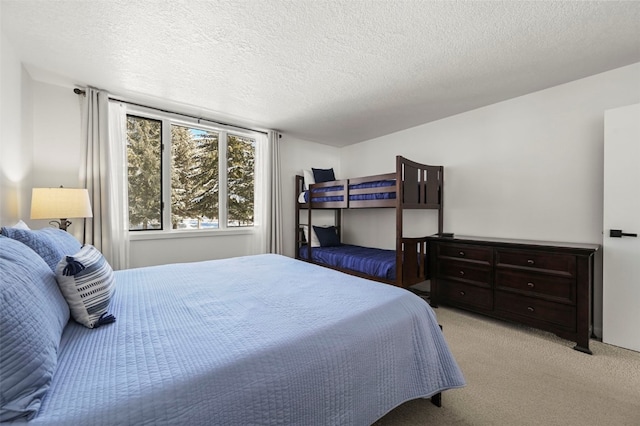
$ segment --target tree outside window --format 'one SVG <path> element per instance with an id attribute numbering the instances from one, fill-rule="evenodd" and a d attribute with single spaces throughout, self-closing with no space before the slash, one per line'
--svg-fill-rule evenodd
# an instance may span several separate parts
<path id="1" fill-rule="evenodd" d="M 170 205 L 170 212 L 166 218 L 172 230 L 249 227 L 254 225 L 255 162 L 256 142 L 255 138 L 220 130 L 174 123 L 169 119 L 155 119 L 128 114 L 129 212 L 131 230 L 163 230 L 163 205 Z M 168 158 L 163 161 L 163 129 L 171 129 L 167 138 Z M 167 183 L 170 187 L 170 191 L 162 191 L 163 173 L 170 177 Z M 163 192 L 170 193 L 170 201 L 164 204 L 162 197 Z M 226 196 L 221 198 L 223 192 Z"/>
<path id="2" fill-rule="evenodd" d="M 130 230 L 160 229 L 162 225 L 161 173 L 162 167 L 161 149 L 162 141 L 162 121 L 128 115 L 127 120 L 127 127 L 128 141 L 127 145 L 128 167 L 128 195 Z"/>

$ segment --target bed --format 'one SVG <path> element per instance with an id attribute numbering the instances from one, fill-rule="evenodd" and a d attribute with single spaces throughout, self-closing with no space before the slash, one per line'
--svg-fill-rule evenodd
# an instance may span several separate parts
<path id="1" fill-rule="evenodd" d="M 373 276 L 393 282 L 396 276 L 396 260 L 394 251 L 353 245 L 342 244 L 338 246 L 314 247 L 311 252 L 312 254 L 312 262 L 318 264 L 331 265 L 338 269 L 348 270 L 357 273 L 363 274 L 363 276 Z M 300 259 L 308 260 L 308 245 L 303 245 L 299 250 L 298 255 Z"/>
<path id="2" fill-rule="evenodd" d="M 431 307 L 422 299 L 406 290 L 355 277 L 283 256 L 266 254 L 221 260 L 150 267 L 114 272 L 116 287 L 108 309 L 117 321 L 91 329 L 72 321 L 63 324 L 50 381 L 31 408 L 36 410 L 16 418 L 19 423 L 29 416 L 33 425 L 133 425 L 218 424 L 223 425 L 282 424 L 369 425 L 403 402 L 417 398 L 438 397 L 442 391 L 463 386 L 465 381 L 446 343 Z M 3 303 L 16 304 L 11 292 L 32 288 L 34 292 L 46 284 L 48 301 L 54 300 L 51 268 L 8 238 L 0 237 L 0 257 L 3 276 Z M 3 309 L 1 325 L 6 328 L 9 315 L 21 315 L 21 310 Z M 58 321 L 40 320 L 43 329 Z M 3 381 L 8 368 L 6 363 L 1 363 Z M 0 413 L 6 421 L 7 406 Z M 3 405 L 9 391 L 3 390 Z"/>
<path id="3" fill-rule="evenodd" d="M 443 232 L 443 167 L 421 164 L 397 155 L 395 171 L 391 173 L 337 180 L 316 181 L 308 173 L 296 176 L 295 186 L 297 198 L 295 216 L 296 258 L 358 276 L 406 288 L 428 279 L 428 236 L 406 238 L 403 233 L 403 210 L 438 210 L 438 234 Z M 361 209 L 365 208 L 394 208 L 396 213 L 396 241 L 395 250 L 384 250 L 345 244 L 341 241 L 342 227 L 342 210 L 347 209 Z M 338 236 L 327 244 L 315 242 L 315 232 L 326 231 L 313 223 L 312 210 L 330 210 L 335 213 L 334 226 L 328 228 Z"/>

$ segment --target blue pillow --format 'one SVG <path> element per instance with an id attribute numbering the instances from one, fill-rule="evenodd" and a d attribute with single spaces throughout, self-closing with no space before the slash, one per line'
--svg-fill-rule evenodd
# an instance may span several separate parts
<path id="1" fill-rule="evenodd" d="M 81 248 L 80 242 L 72 235 L 65 231 L 55 228 L 44 228 L 40 230 L 26 230 L 17 228 L 3 227 L 0 232 L 2 235 L 21 242 L 25 244 L 42 257 L 49 266 L 51 270 L 55 273 L 58 262 L 67 255 L 72 255 L 78 252 Z"/>
<path id="2" fill-rule="evenodd" d="M 313 173 L 314 177 L 315 183 L 327 182 L 336 180 L 335 177 L 333 168 L 327 169 L 320 169 L 312 168 Z"/>
<path id="3" fill-rule="evenodd" d="M 313 226 L 315 232 L 320 243 L 320 246 L 323 247 L 340 246 L 341 244 L 337 232 L 337 228 L 334 226 L 325 227 Z"/>
<path id="4" fill-rule="evenodd" d="M 0 422 L 22 419 L 27 420 L 31 419 L 37 414 L 44 396 L 48 389 L 57 364 L 57 354 L 63 330 L 69 319 L 69 308 L 58 287 L 54 274 L 41 257 L 28 247 L 18 241 L 0 236 L 0 299 L 2 303 L 0 310 L 0 376 L 2 380 L 0 386 Z"/>

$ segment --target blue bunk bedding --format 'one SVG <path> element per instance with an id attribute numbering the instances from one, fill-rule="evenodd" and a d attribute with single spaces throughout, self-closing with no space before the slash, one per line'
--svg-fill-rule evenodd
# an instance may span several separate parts
<path id="1" fill-rule="evenodd" d="M 332 266 L 359 272 L 372 276 L 390 280 L 394 280 L 396 276 L 396 251 L 343 244 L 338 246 L 322 247 L 312 247 L 312 261 Z M 301 258 L 308 259 L 308 247 L 305 245 L 299 248 L 299 254 Z"/>
<path id="2" fill-rule="evenodd" d="M 360 194 L 349 194 L 349 201 L 361 200 L 384 199 L 396 199 L 396 192 L 380 192 L 382 193 Z M 349 190 L 356 189 L 373 188 L 395 186 L 397 181 L 393 180 L 382 180 L 380 181 L 370 182 L 359 184 L 349 184 Z"/>
<path id="3" fill-rule="evenodd" d="M 396 199 L 396 192 L 379 192 L 381 193 L 357 194 L 349 194 L 349 200 L 353 201 L 360 200 L 391 199 Z M 395 186 L 396 182 L 395 180 L 382 180 L 357 184 L 349 184 L 349 190 L 382 187 Z M 312 193 L 323 192 L 343 191 L 344 187 L 343 185 L 329 187 L 315 188 L 311 190 Z M 343 201 L 344 197 L 341 195 L 337 196 L 314 197 L 314 202 L 320 202 Z M 309 191 L 305 191 L 304 201 L 309 202 Z"/>
<path id="4" fill-rule="evenodd" d="M 403 402 L 465 385 L 464 379 L 449 350 L 430 306 L 411 292 L 277 255 L 259 255 L 222 260 L 150 267 L 116 272 L 116 291 L 109 310 L 118 321 L 92 330 L 70 321 L 63 332 L 56 371 L 36 417 L 30 422 L 36 425 L 161 425 L 194 424 L 221 425 L 280 424 L 369 425 Z"/>

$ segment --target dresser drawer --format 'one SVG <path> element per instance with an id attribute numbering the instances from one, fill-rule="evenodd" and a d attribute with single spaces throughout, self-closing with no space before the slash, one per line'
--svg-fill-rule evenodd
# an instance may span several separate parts
<path id="1" fill-rule="evenodd" d="M 484 314 L 552 332 L 559 336 L 576 342 L 575 349 L 589 354 L 590 329 L 593 327 L 590 302 L 590 297 L 593 286 L 594 253 L 598 250 L 598 245 L 480 237 L 439 234 L 429 238 L 430 245 L 431 291 L 433 307 L 440 302 Z"/>
<path id="2" fill-rule="evenodd" d="M 532 251 L 508 250 L 496 249 L 496 267 L 512 267 L 534 269 L 542 272 L 555 273 L 561 275 L 565 275 L 574 276 L 576 267 L 575 256 L 563 254 L 551 253 L 547 253 Z"/>
<path id="3" fill-rule="evenodd" d="M 488 310 L 492 310 L 492 290 L 487 288 L 482 288 L 475 286 L 457 282 L 449 282 L 447 281 L 442 288 L 444 299 L 453 305 L 461 305 Z"/>
<path id="4" fill-rule="evenodd" d="M 438 262 L 437 277 L 443 279 L 461 281 L 472 284 L 488 287 L 490 288 L 492 272 L 490 266 L 479 265 L 468 262 L 464 262 L 448 260 L 440 260 Z"/>
<path id="5" fill-rule="evenodd" d="M 482 247 L 470 245 L 452 244 L 437 244 L 437 256 L 479 262 L 490 264 L 492 260 L 492 249 L 487 247 Z"/>
<path id="6" fill-rule="evenodd" d="M 526 318 L 536 322 L 541 321 L 553 324 L 568 331 L 575 331 L 576 327 L 576 312 L 574 307 L 567 305 L 500 291 L 495 291 L 495 309 L 506 314 L 511 317 L 519 320 Z"/>
<path id="7" fill-rule="evenodd" d="M 545 274 L 539 274 L 516 270 L 500 269 L 496 271 L 496 278 L 495 283 L 497 289 L 507 289 L 518 292 L 537 296 L 544 297 L 571 304 L 575 302 L 575 279 Z"/>

